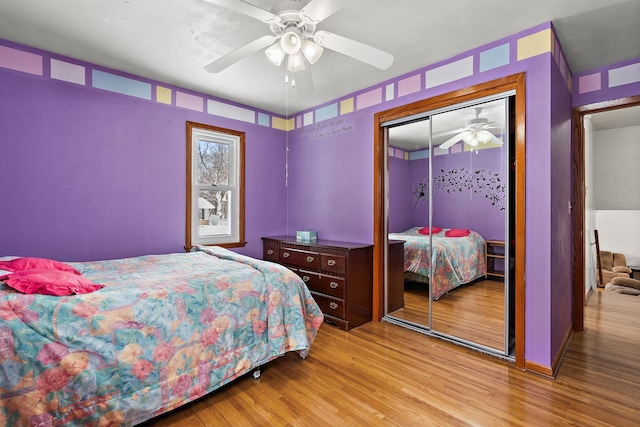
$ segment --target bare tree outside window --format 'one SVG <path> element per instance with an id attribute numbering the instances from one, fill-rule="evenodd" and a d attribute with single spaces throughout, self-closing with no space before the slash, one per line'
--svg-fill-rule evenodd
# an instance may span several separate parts
<path id="1" fill-rule="evenodd" d="M 229 182 L 229 148 L 228 144 L 219 143 L 207 141 L 198 141 L 198 183 L 213 186 L 227 186 Z M 200 193 L 203 198 L 213 206 L 213 208 L 207 209 L 203 209 L 206 213 L 200 217 L 209 221 L 211 225 L 218 225 L 219 221 L 224 219 L 228 219 L 228 192 L 224 191 L 202 190 Z"/>

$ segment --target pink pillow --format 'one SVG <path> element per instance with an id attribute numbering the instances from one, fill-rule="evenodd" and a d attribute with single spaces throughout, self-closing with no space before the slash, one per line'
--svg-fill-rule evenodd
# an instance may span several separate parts
<path id="1" fill-rule="evenodd" d="M 31 257 L 24 257 L 20 258 L 16 258 L 8 261 L 0 261 L 0 270 L 12 271 L 13 272 L 25 270 L 41 269 L 50 270 L 57 270 L 70 272 L 78 275 L 82 274 L 79 271 L 67 264 L 50 259 Z"/>
<path id="2" fill-rule="evenodd" d="M 87 279 L 73 273 L 65 271 L 46 269 L 20 270 L 19 271 L 0 277 L 0 281 L 20 292 L 27 294 L 40 294 L 60 296 L 76 294 L 85 294 L 95 291 L 104 287 L 104 285 L 96 284 Z"/>
<path id="3" fill-rule="evenodd" d="M 453 229 L 453 228 L 446 231 L 445 234 L 446 237 L 464 237 L 469 235 L 470 234 L 470 230 L 466 229 Z"/>
<path id="4" fill-rule="evenodd" d="M 424 227 L 422 228 L 417 231 L 421 234 L 425 235 L 429 235 L 430 233 L 429 227 Z M 436 234 L 442 231 L 442 228 L 436 227 L 432 227 L 431 230 L 432 234 Z"/>

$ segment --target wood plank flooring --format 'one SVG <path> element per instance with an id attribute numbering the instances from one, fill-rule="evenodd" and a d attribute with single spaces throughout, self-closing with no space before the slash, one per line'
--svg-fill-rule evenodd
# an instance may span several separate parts
<path id="1" fill-rule="evenodd" d="M 432 303 L 431 307 L 433 311 L 433 330 L 502 351 L 504 351 L 505 333 L 504 283 L 500 281 L 488 280 L 478 280 L 472 283 L 461 286 L 451 291 Z M 429 322 L 429 307 L 428 284 L 412 282 L 405 282 L 404 307 L 389 314 L 396 318 L 427 326 Z"/>
<path id="2" fill-rule="evenodd" d="M 640 300 L 636 297 L 598 292 L 592 296 L 586 309 L 585 331 L 573 336 L 556 380 L 519 370 L 508 362 L 383 322 L 371 322 L 346 333 L 326 324 L 322 326 L 308 358 L 303 361 L 297 354 L 291 353 L 269 364 L 259 380 L 246 377 L 192 404 L 146 423 L 147 426 L 356 426 L 634 426 L 640 423 Z"/>

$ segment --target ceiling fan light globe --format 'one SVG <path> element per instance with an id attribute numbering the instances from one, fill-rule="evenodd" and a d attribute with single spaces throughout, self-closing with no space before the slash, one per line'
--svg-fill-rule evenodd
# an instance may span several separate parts
<path id="1" fill-rule="evenodd" d="M 291 55 L 297 54 L 300 50 L 302 45 L 302 41 L 300 35 L 297 33 L 295 28 L 290 28 L 285 31 L 280 40 L 280 46 L 283 51 L 288 54 Z"/>
<path id="2" fill-rule="evenodd" d="M 289 71 L 296 72 L 304 70 L 305 68 L 304 60 L 302 54 L 298 53 L 292 55 L 288 55 L 287 62 L 287 68 Z"/>
<path id="3" fill-rule="evenodd" d="M 479 139 L 476 132 L 468 132 L 462 136 L 463 141 L 467 144 L 474 147 L 478 145 L 479 141 Z"/>
<path id="4" fill-rule="evenodd" d="M 279 66 L 281 65 L 286 55 L 284 51 L 280 47 L 279 43 L 275 43 L 264 51 L 268 58 L 274 65 Z"/>
<path id="5" fill-rule="evenodd" d="M 320 46 L 308 39 L 306 39 L 302 44 L 301 48 L 302 52 L 307 60 L 308 60 L 310 64 L 315 64 L 319 60 L 322 55 L 324 49 Z"/>
<path id="6" fill-rule="evenodd" d="M 490 141 L 491 141 L 492 138 L 490 137 L 492 136 L 488 131 L 484 130 L 481 131 L 477 133 L 477 140 L 482 143 L 486 143 Z"/>

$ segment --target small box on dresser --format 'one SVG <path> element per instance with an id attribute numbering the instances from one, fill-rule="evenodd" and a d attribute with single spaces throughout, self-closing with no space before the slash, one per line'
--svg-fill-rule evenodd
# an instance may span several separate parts
<path id="1" fill-rule="evenodd" d="M 372 320 L 373 278 L 373 245 L 319 239 L 315 242 L 304 243 L 296 240 L 296 236 L 276 236 L 274 237 L 263 237 L 263 259 L 284 265 L 299 275 L 306 284 L 325 316 L 325 321 L 347 331 Z"/>

